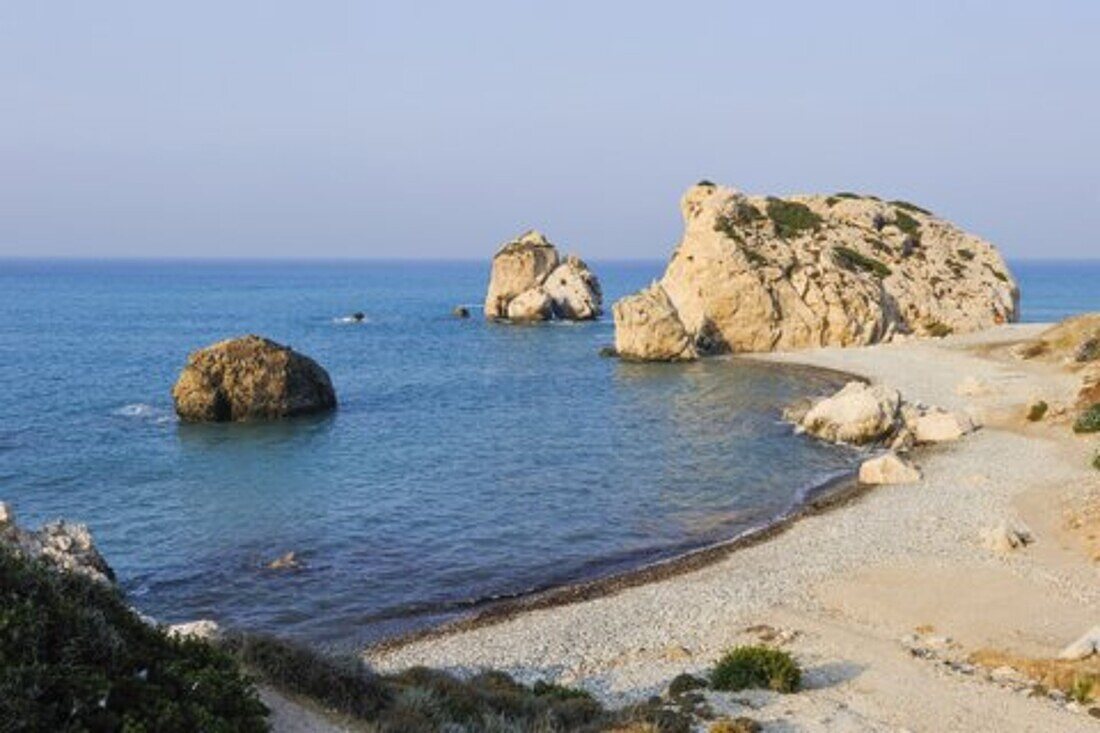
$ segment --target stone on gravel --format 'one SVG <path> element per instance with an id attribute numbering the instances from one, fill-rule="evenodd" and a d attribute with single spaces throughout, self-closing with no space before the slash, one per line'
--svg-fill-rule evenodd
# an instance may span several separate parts
<path id="1" fill-rule="evenodd" d="M 878 485 L 905 484 L 919 482 L 922 477 L 921 472 L 912 464 L 891 452 L 868 460 L 863 462 L 859 469 L 859 481 L 864 484 Z"/>

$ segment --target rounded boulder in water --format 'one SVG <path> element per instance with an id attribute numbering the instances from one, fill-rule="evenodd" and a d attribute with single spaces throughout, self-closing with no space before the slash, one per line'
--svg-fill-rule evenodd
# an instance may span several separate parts
<path id="1" fill-rule="evenodd" d="M 249 336 L 223 341 L 192 353 L 172 391 L 176 412 L 186 422 L 221 422 L 277 419 L 327 411 L 336 408 L 336 396 L 328 373 L 312 359 L 282 345 L 259 336 Z"/>

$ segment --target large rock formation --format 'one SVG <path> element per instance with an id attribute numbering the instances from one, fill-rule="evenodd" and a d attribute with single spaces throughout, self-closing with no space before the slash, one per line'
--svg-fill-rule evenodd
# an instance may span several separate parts
<path id="1" fill-rule="evenodd" d="M 820 346 L 866 345 L 902 334 L 937 336 L 977 330 L 1017 319 L 1019 291 L 1007 267 L 992 245 L 911 204 L 845 194 L 784 199 L 745 196 L 729 188 L 703 183 L 689 189 L 680 203 L 686 230 L 656 288 L 661 289 L 699 351 L 762 351 Z M 649 348 L 636 320 L 616 320 L 616 330 L 632 331 L 618 352 L 625 357 L 644 358 Z M 629 316 L 630 308 L 614 309 Z"/>
<path id="2" fill-rule="evenodd" d="M 687 331 L 667 294 L 657 282 L 650 287 L 616 302 L 613 307 L 615 326 L 615 352 L 625 358 L 658 361 L 685 361 L 697 358 L 697 352 L 692 337 Z"/>
<path id="3" fill-rule="evenodd" d="M 591 320 L 601 315 L 602 295 L 598 280 L 583 261 L 571 255 L 561 260 L 555 247 L 540 232 L 530 231 L 502 246 L 493 259 L 490 281 L 485 303 L 486 318 L 516 321 L 539 321 L 554 318 L 569 320 Z"/>
<path id="4" fill-rule="evenodd" d="M 85 575 L 97 581 L 109 584 L 115 580 L 114 573 L 97 549 L 86 525 L 70 523 L 61 520 L 49 523 L 36 531 L 25 530 L 16 524 L 14 514 L 8 504 L 0 501 L 0 545 L 21 556 L 33 559 L 41 559 L 63 570 Z"/>
<path id="5" fill-rule="evenodd" d="M 188 421 L 239 421 L 281 418 L 325 411 L 336 407 L 336 396 L 328 373 L 313 360 L 273 341 L 253 335 L 226 340 L 192 353 L 172 391 L 176 411 L 181 418 Z"/>

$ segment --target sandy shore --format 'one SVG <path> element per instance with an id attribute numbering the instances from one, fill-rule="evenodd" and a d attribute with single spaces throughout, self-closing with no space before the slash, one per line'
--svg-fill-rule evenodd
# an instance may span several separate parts
<path id="1" fill-rule="evenodd" d="M 1077 383 L 1073 375 L 1050 365 L 1012 360 L 1003 345 L 1036 335 L 1042 326 L 1013 326 L 971 336 L 861 348 L 765 355 L 759 358 L 845 370 L 897 387 L 907 399 L 975 413 L 986 427 L 954 444 L 921 451 L 916 458 L 926 477 L 919 485 L 875 488 L 856 501 L 805 519 L 768 541 L 738 551 L 703 568 L 586 601 L 536 610 L 481 627 L 366 653 L 369 661 L 382 670 L 421 664 L 460 670 L 495 666 L 526 680 L 545 679 L 587 687 L 611 703 L 633 701 L 661 691 L 676 673 L 705 671 L 725 648 L 757 637 L 750 627 L 765 625 L 778 629 L 807 671 L 807 690 L 796 695 L 752 693 L 712 701 L 720 712 L 751 715 L 771 730 L 1020 730 L 1053 731 L 1096 730 L 1099 721 L 1041 697 L 1035 698 L 912 654 L 902 639 L 919 627 L 937 645 L 949 636 L 951 646 L 964 652 L 989 647 L 1024 655 L 1051 656 L 1100 619 L 1100 577 L 1081 540 L 1065 528 L 1064 513 L 1100 493 L 1100 474 L 1087 466 L 1091 442 L 1074 436 L 1064 422 L 1025 423 L 1022 406 L 1034 395 L 1052 402 L 1070 402 Z M 1035 532 L 1037 543 L 1008 556 L 999 556 L 981 546 L 980 531 L 1003 520 L 1022 520 Z M 964 395 L 957 389 L 968 377 L 985 383 L 988 393 Z"/>

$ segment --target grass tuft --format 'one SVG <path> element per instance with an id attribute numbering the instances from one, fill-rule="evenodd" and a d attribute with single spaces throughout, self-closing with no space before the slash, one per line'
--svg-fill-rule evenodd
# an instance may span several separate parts
<path id="1" fill-rule="evenodd" d="M 719 660 L 711 674 L 711 685 L 715 690 L 734 691 L 750 688 L 762 688 L 784 693 L 791 693 L 797 691 L 801 684 L 801 670 L 791 655 L 784 651 L 759 645 L 736 647 L 728 652 Z"/>
<path id="2" fill-rule="evenodd" d="M 895 224 L 903 233 L 914 236 L 919 236 L 920 224 L 917 220 L 903 211 L 895 209 Z"/>
<path id="3" fill-rule="evenodd" d="M 932 212 L 909 202 L 902 200 L 895 200 L 888 202 L 898 208 L 927 215 L 932 215 Z"/>
<path id="4" fill-rule="evenodd" d="M 864 255 L 853 249 L 843 246 L 836 246 L 833 250 L 834 259 L 838 265 L 854 272 L 862 271 L 871 273 L 880 278 L 884 278 L 890 275 L 892 271 L 886 264 L 874 258 Z"/>

